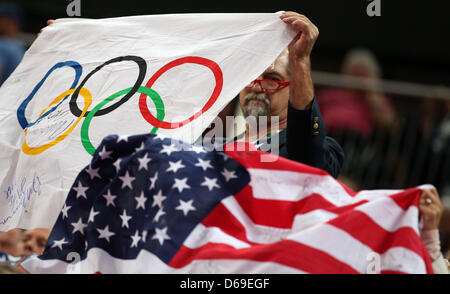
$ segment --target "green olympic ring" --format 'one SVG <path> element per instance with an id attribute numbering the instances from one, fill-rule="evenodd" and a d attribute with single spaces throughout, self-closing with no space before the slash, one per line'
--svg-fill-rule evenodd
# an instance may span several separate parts
<path id="1" fill-rule="evenodd" d="M 110 96 L 104 100 L 94 107 L 85 118 L 81 128 L 81 141 L 83 146 L 87 152 L 91 155 L 93 155 L 96 149 L 92 144 L 89 138 L 88 130 L 92 119 L 97 111 L 99 111 L 104 105 L 118 97 L 125 95 L 131 91 L 132 87 L 125 89 L 120 91 Z M 162 121 L 165 115 L 165 111 L 163 102 L 160 96 L 157 92 L 150 88 L 140 86 L 137 92 L 149 96 L 155 104 L 157 112 L 157 119 Z M 154 134 L 156 133 L 158 129 L 157 127 L 153 127 L 151 133 Z"/>

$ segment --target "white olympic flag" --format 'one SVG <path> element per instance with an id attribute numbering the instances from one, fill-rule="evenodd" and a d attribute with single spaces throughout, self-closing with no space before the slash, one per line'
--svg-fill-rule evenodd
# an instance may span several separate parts
<path id="1" fill-rule="evenodd" d="M 93 152 L 104 137 L 110 134 L 125 135 L 155 132 L 188 142 L 194 142 L 225 105 L 248 83 L 267 68 L 297 34 L 292 28 L 279 19 L 279 13 L 265 14 L 192 14 L 137 16 L 105 19 L 60 19 L 45 29 L 26 53 L 21 63 L 0 89 L 0 130 L 3 138 L 0 145 L 0 232 L 16 228 L 52 227 L 64 203 L 67 193 L 80 170 L 90 162 Z"/>

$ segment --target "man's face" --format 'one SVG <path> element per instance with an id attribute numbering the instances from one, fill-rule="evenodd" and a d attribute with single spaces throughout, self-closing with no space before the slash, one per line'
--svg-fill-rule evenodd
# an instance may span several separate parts
<path id="1" fill-rule="evenodd" d="M 245 117 L 254 116 L 257 118 L 260 116 L 268 116 L 268 121 L 270 121 L 270 116 L 279 116 L 280 121 L 287 116 L 287 109 L 289 97 L 289 86 L 287 86 L 275 91 L 270 91 L 264 90 L 256 83 L 252 88 L 244 88 L 240 93 L 239 97 L 240 101 L 240 105 Z M 290 76 L 287 69 L 288 63 L 288 51 L 285 49 L 269 68 L 268 68 L 256 79 L 269 79 L 279 81 L 279 82 L 290 81 Z"/>
<path id="2" fill-rule="evenodd" d="M 49 229 L 42 228 L 38 228 L 36 229 L 32 229 L 25 232 L 22 240 L 24 249 L 24 255 L 26 256 L 34 254 L 42 254 L 45 248 L 46 243 L 50 233 Z"/>

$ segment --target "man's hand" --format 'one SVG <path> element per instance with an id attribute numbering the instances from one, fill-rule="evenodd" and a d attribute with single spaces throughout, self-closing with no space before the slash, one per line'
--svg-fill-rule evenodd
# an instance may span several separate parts
<path id="1" fill-rule="evenodd" d="M 303 15 L 293 12 L 284 12 L 280 17 L 286 24 L 291 24 L 293 28 L 299 31 L 298 35 L 294 39 L 290 44 L 288 48 L 290 53 L 290 61 L 301 62 L 309 62 L 310 55 L 312 51 L 314 45 L 318 37 L 319 33 L 318 29 L 308 18 Z"/>
<path id="2" fill-rule="evenodd" d="M 47 26 L 51 25 L 52 24 L 56 21 L 52 19 L 48 20 L 47 21 Z M 43 29 L 44 29 L 47 27 L 44 27 L 44 28 L 43 27 L 37 35 L 38 36 L 42 33 Z"/>
<path id="3" fill-rule="evenodd" d="M 444 209 L 444 208 L 440 200 L 438 192 L 435 188 L 431 188 L 423 191 L 420 197 L 419 210 L 423 218 L 423 231 L 438 229 L 439 225 Z"/>
<path id="4" fill-rule="evenodd" d="M 293 107 L 301 110 L 306 108 L 312 104 L 314 96 L 314 87 L 311 76 L 310 61 L 310 55 L 319 34 L 318 28 L 305 16 L 294 12 L 284 12 L 279 18 L 286 23 L 291 25 L 294 29 L 299 31 L 297 35 L 288 47 L 289 51 L 289 62 L 291 75 L 290 98 L 290 102 Z"/>

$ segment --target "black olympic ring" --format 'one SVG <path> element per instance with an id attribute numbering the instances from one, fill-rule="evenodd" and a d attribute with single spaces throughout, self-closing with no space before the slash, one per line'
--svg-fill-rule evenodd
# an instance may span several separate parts
<path id="1" fill-rule="evenodd" d="M 101 69 L 105 66 L 113 63 L 125 61 L 132 61 L 136 62 L 139 68 L 139 74 L 136 82 L 130 91 L 124 97 L 114 104 L 104 109 L 99 110 L 94 116 L 99 116 L 107 114 L 111 112 L 126 102 L 137 92 L 143 81 L 146 75 L 147 65 L 144 59 L 140 57 L 136 56 L 120 56 L 112 59 L 104 63 L 96 68 L 88 74 L 77 88 L 73 94 L 70 101 L 70 109 L 73 115 L 77 117 L 80 117 L 82 113 L 77 104 L 77 100 L 80 91 L 91 76 Z M 84 114 L 85 118 L 89 113 L 89 111 Z"/>

